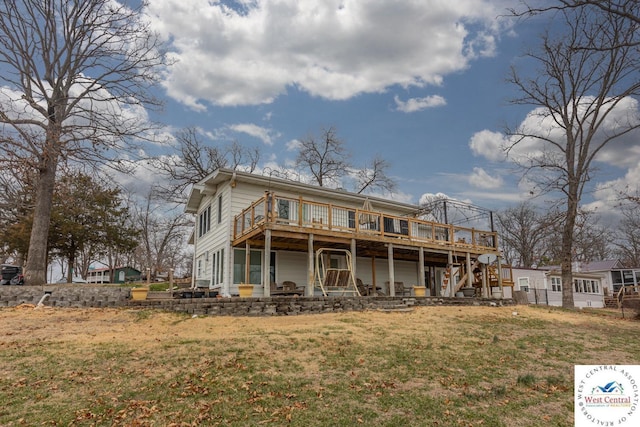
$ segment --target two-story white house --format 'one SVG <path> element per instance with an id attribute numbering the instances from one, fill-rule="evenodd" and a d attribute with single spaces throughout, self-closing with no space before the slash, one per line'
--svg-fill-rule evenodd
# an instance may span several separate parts
<path id="1" fill-rule="evenodd" d="M 269 296 L 284 283 L 295 283 L 300 295 L 309 296 L 322 294 L 318 282 L 318 251 L 322 248 L 327 266 L 348 269 L 358 281 L 372 291 L 392 296 L 410 291 L 412 286 L 424 286 L 431 296 L 455 296 L 461 288 L 477 287 L 479 295 L 497 285 L 504 286 L 500 267 L 497 235 L 494 231 L 460 227 L 427 220 L 416 205 L 260 175 L 226 169 L 218 169 L 192 187 L 185 212 L 195 214 L 195 226 L 191 241 L 194 246 L 193 286 L 217 290 L 224 296 L 238 295 L 238 284 L 254 284 L 253 297 Z M 484 254 L 486 259 L 499 260 L 494 267 L 479 263 L 478 257 Z M 331 250 L 348 251 L 350 258 L 332 254 Z"/>

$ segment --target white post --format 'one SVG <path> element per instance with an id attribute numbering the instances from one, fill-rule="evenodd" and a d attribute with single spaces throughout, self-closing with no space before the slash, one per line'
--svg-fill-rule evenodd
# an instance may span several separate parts
<path id="1" fill-rule="evenodd" d="M 310 232 L 308 239 L 308 250 L 307 273 L 308 277 L 307 280 L 306 295 L 310 297 L 314 295 L 314 290 L 315 281 L 314 272 L 314 235 Z"/>
<path id="2" fill-rule="evenodd" d="M 351 247 L 352 263 L 351 267 L 354 280 L 357 276 L 356 269 L 356 241 L 355 239 L 351 239 Z"/>
<path id="3" fill-rule="evenodd" d="M 393 248 L 393 244 L 389 243 L 388 246 L 388 257 L 389 279 L 389 296 L 395 296 L 395 276 L 394 271 Z"/>
<path id="4" fill-rule="evenodd" d="M 502 276 L 502 272 L 501 257 L 499 256 L 497 257 L 498 273 L 498 283 L 500 290 L 500 299 L 504 299 L 504 293 Z"/>
<path id="5" fill-rule="evenodd" d="M 270 289 L 271 279 L 270 275 L 271 265 L 270 263 L 271 259 L 270 252 L 271 254 L 271 230 L 267 229 L 265 232 L 265 238 L 264 261 L 263 282 L 264 296 L 269 298 L 270 294 Z"/>
<path id="6" fill-rule="evenodd" d="M 418 275 L 419 273 L 418 282 L 418 286 L 424 287 L 425 285 L 425 277 L 424 256 L 424 248 L 420 246 L 419 251 L 419 262 Z"/>

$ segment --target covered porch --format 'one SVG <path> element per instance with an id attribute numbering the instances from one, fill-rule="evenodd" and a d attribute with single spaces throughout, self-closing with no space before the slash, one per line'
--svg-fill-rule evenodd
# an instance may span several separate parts
<path id="1" fill-rule="evenodd" d="M 247 258 L 244 264 L 246 278 L 250 277 L 251 251 L 257 249 L 263 253 L 261 279 L 259 284 L 262 296 L 269 296 L 275 291 L 280 293 L 281 286 L 273 281 L 271 251 L 285 251 L 299 254 L 297 260 L 307 265 L 295 267 L 306 269 L 306 283 L 298 283 L 294 293 L 309 297 L 316 295 L 321 287 L 316 273 L 317 261 L 314 257 L 319 249 L 325 250 L 329 258 L 328 263 L 340 261 L 331 259 L 331 249 L 346 250 L 351 254 L 348 267 L 355 281 L 363 277 L 357 294 L 397 296 L 410 295 L 414 286 L 427 289 L 427 296 L 454 297 L 462 290 L 472 291 L 475 296 L 490 297 L 492 288 L 512 285 L 509 273 L 502 270 L 496 232 L 429 221 L 414 215 L 393 215 L 365 206 L 357 208 L 282 196 L 272 192 L 265 192 L 264 196 L 255 201 L 234 218 L 232 248 L 243 249 Z M 407 271 L 413 269 L 415 274 Z"/>

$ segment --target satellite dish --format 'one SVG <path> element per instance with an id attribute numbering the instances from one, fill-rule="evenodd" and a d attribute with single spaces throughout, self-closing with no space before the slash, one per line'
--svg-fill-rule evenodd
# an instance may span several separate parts
<path id="1" fill-rule="evenodd" d="M 477 257 L 478 261 L 483 264 L 490 264 L 496 260 L 498 255 L 490 253 L 485 253 L 487 254 L 482 254 Z"/>

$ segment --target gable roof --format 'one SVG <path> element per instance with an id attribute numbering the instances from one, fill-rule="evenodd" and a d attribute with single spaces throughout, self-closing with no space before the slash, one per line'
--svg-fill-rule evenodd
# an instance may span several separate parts
<path id="1" fill-rule="evenodd" d="M 208 195 L 215 194 L 219 185 L 231 181 L 242 182 L 259 185 L 263 185 L 265 189 L 303 192 L 307 194 L 328 197 L 334 200 L 363 204 L 367 199 L 378 207 L 385 207 L 402 210 L 407 214 L 418 212 L 419 206 L 390 200 L 368 195 L 359 194 L 343 190 L 334 189 L 268 176 L 253 174 L 224 168 L 220 168 L 213 172 L 193 186 L 185 207 L 185 213 L 196 213 L 203 198 Z"/>
<path id="2" fill-rule="evenodd" d="M 610 271 L 610 270 L 622 268 L 621 264 L 619 260 L 615 259 L 616 260 L 606 260 L 593 262 L 589 263 L 581 264 L 581 270 L 586 272 L 599 271 Z"/>

